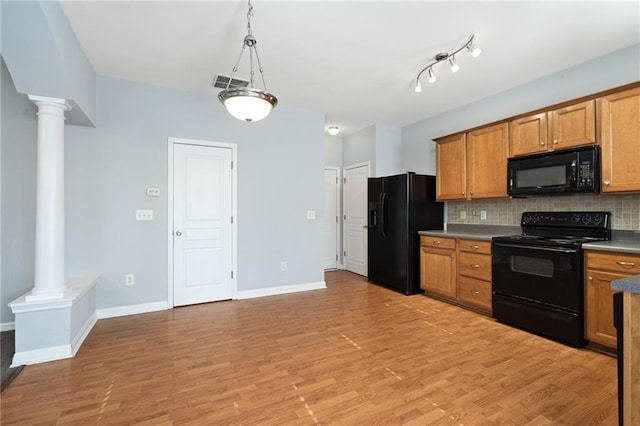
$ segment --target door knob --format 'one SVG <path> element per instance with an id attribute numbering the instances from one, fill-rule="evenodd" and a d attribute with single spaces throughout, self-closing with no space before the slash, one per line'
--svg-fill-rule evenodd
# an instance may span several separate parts
<path id="1" fill-rule="evenodd" d="M 175 232 L 176 237 L 177 236 L 181 236 L 182 234 L 182 232 L 178 230 L 178 231 Z"/>

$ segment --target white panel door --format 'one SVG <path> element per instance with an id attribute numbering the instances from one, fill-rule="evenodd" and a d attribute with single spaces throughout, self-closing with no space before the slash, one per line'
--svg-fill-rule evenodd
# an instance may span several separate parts
<path id="1" fill-rule="evenodd" d="M 325 257 L 324 265 L 325 269 L 337 269 L 338 265 L 338 217 L 339 213 L 338 200 L 338 188 L 339 182 L 338 169 L 325 168 L 324 173 L 324 223 Z"/>
<path id="2" fill-rule="evenodd" d="M 367 182 L 369 175 L 369 164 L 355 167 L 349 167 L 345 168 L 344 193 L 344 257 L 345 269 L 358 274 L 366 276 L 368 272 L 367 259 Z"/>
<path id="3" fill-rule="evenodd" d="M 176 306 L 231 299 L 233 291 L 232 277 L 232 188 L 232 149 L 192 145 L 174 144 L 174 194 L 173 219 L 174 241 L 174 305 Z"/>

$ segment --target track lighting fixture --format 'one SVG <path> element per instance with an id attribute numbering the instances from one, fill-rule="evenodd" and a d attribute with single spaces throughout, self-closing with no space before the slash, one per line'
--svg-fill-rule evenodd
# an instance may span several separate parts
<path id="1" fill-rule="evenodd" d="M 428 74 L 428 82 L 433 84 L 436 80 L 436 77 L 432 67 L 443 61 L 448 61 L 452 73 L 457 72 L 460 68 L 455 59 L 455 55 L 466 49 L 475 59 L 480 55 L 481 51 L 473 42 L 475 35 L 472 35 L 466 43 L 465 43 L 459 48 L 451 53 L 443 52 L 436 54 L 433 61 L 424 67 L 417 75 L 415 83 L 415 92 L 418 93 L 422 91 L 421 80 L 422 74 L 426 71 Z"/>

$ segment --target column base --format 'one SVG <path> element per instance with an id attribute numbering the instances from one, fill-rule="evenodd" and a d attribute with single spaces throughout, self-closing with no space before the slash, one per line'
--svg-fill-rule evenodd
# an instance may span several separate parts
<path id="1" fill-rule="evenodd" d="M 26 302 L 42 301 L 53 300 L 58 300 L 63 298 L 67 289 L 65 286 L 63 289 L 57 290 L 53 292 L 36 292 L 35 289 L 28 293 L 23 296 Z"/>
<path id="2" fill-rule="evenodd" d="M 47 298 L 38 300 L 28 300 L 29 292 L 8 304 L 15 316 L 15 353 L 13 358 L 12 367 L 38 363 L 73 357 L 97 321 L 95 307 L 97 277 L 67 278 L 67 290 L 63 293 L 62 297 L 52 298 L 50 293 Z"/>

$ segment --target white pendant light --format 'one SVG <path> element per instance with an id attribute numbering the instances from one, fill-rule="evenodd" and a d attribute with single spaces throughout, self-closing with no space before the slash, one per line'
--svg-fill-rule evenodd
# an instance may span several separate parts
<path id="1" fill-rule="evenodd" d="M 247 25 L 248 34 L 244 37 L 243 46 L 230 78 L 225 89 L 218 94 L 218 98 L 233 117 L 248 122 L 253 122 L 261 120 L 268 116 L 272 110 L 277 105 L 278 101 L 276 97 L 266 91 L 266 84 L 264 78 L 263 69 L 260 62 L 257 50 L 257 42 L 251 31 L 250 20 L 254 13 L 251 0 L 248 1 Z M 249 48 L 250 62 L 250 87 L 230 87 L 230 84 L 238 69 L 238 65 L 247 46 Z M 254 87 L 253 55 L 256 59 L 263 84 L 264 90 L 261 90 Z"/>

